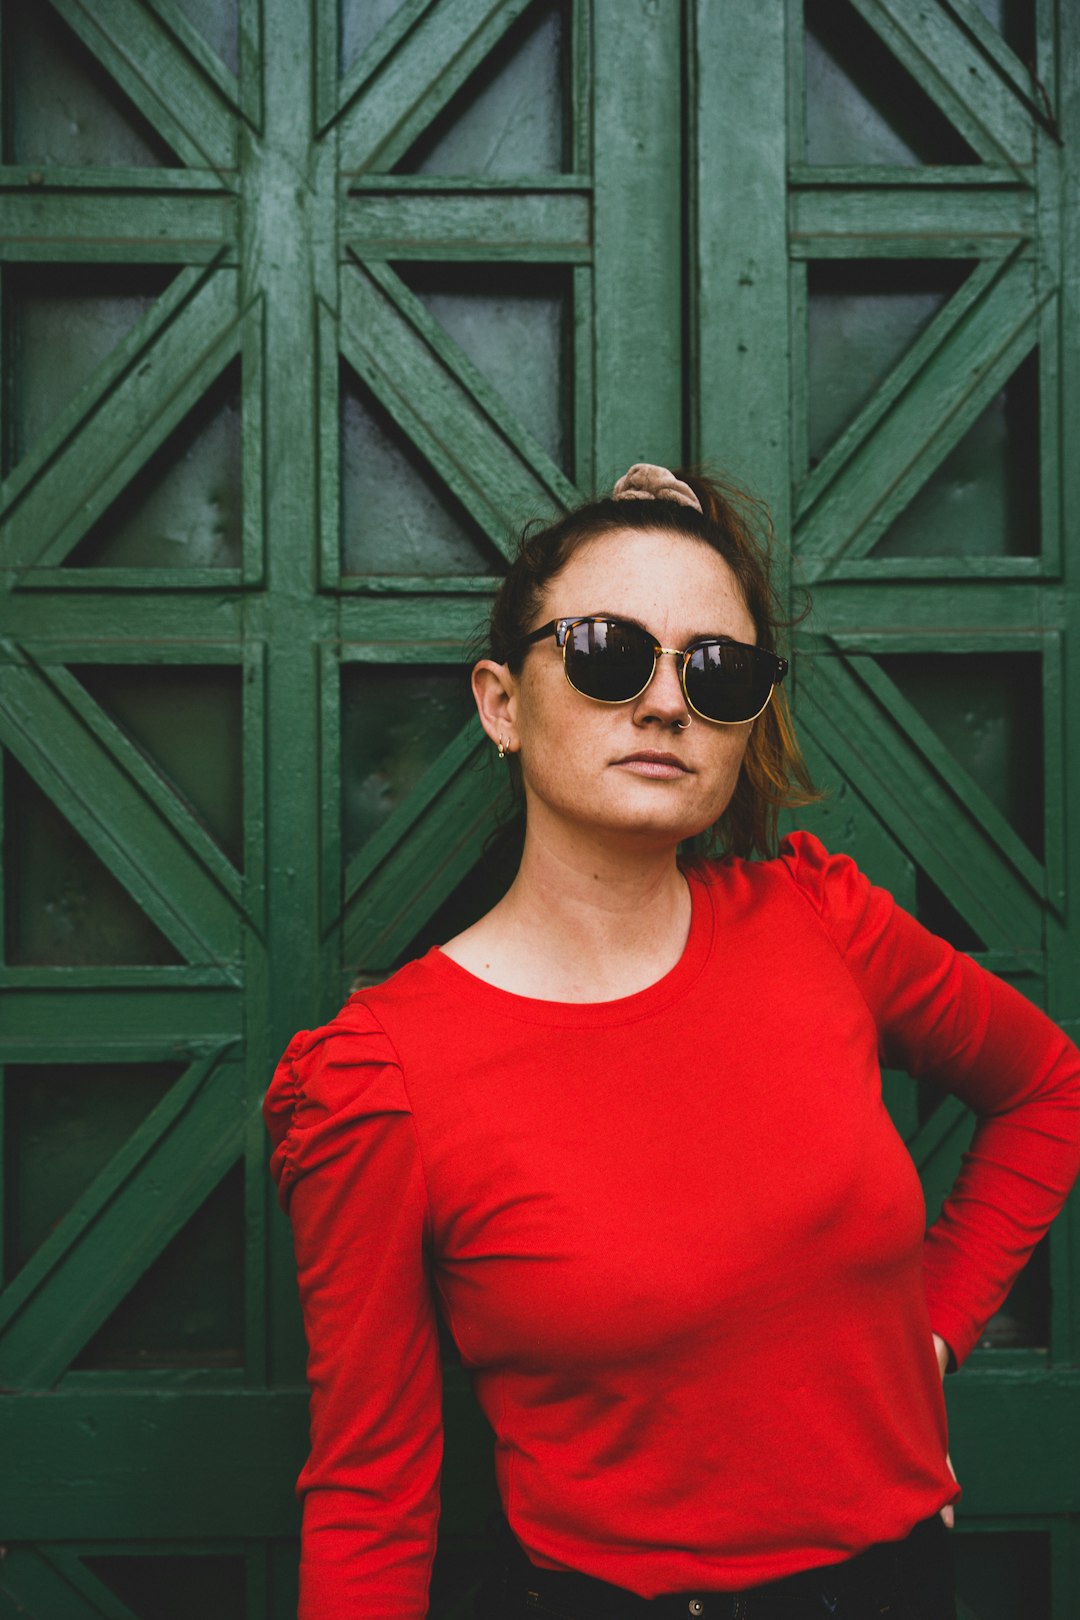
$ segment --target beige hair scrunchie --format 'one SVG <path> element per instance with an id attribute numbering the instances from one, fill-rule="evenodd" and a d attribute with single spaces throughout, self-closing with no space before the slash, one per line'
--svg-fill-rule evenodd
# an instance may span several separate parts
<path id="1" fill-rule="evenodd" d="M 702 511 L 701 504 L 691 488 L 685 483 L 675 477 L 669 469 L 654 464 L 634 464 L 614 485 L 611 499 L 667 500 Z"/>

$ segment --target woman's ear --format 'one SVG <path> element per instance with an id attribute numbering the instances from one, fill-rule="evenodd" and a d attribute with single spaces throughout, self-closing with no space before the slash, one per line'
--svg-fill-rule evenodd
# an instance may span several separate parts
<path id="1" fill-rule="evenodd" d="M 516 682 L 507 665 L 483 658 L 473 667 L 471 679 L 472 691 L 482 726 L 493 743 L 509 752 L 517 746 L 516 725 Z"/>

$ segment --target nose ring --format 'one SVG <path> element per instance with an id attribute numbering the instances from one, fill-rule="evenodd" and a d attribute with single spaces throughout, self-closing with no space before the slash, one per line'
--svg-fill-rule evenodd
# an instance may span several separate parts
<path id="1" fill-rule="evenodd" d="M 680 723 L 676 722 L 675 725 L 675 729 L 682 731 L 687 730 L 692 722 L 692 716 L 689 716 L 685 722 Z"/>

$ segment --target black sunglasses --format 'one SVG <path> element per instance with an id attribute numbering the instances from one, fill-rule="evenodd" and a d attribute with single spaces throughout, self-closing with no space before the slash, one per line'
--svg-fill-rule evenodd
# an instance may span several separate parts
<path id="1" fill-rule="evenodd" d="M 752 721 L 762 712 L 789 668 L 786 659 L 764 649 L 719 637 L 699 637 L 682 650 L 661 646 L 653 635 L 637 623 L 604 615 L 556 618 L 521 639 L 509 654 L 553 634 L 562 651 L 565 676 L 576 691 L 598 702 L 617 704 L 635 700 L 649 685 L 661 654 L 671 654 L 679 660 L 680 681 L 688 707 L 700 717 L 723 725 Z"/>

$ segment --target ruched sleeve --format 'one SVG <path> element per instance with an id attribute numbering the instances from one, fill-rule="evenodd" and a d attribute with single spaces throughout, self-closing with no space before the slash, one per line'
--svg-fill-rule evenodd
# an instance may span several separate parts
<path id="1" fill-rule="evenodd" d="M 925 929 L 863 875 L 848 857 L 829 855 L 817 839 L 803 832 L 786 840 L 782 852 L 795 881 L 826 927 L 878 1025 L 882 1061 L 938 1083 L 960 1097 L 979 1118 L 955 1184 L 925 1242 L 925 1280 L 931 1324 L 962 1362 L 1063 1203 L 1080 1167 L 1080 1052 L 1048 1018 L 1020 994 Z"/>
<path id="2" fill-rule="evenodd" d="M 263 1106 L 273 1146 L 272 1172 L 293 1228 L 311 1388 L 311 1452 L 296 1487 L 303 1501 L 300 1620 L 416 1620 L 425 1615 L 436 1530 L 441 1449 L 441 1390 L 434 1309 L 428 1276 L 429 1223 L 422 1165 L 404 1081 L 393 1047 L 367 1009 L 354 1000 L 327 1026 L 295 1035 L 278 1065 Z"/>

